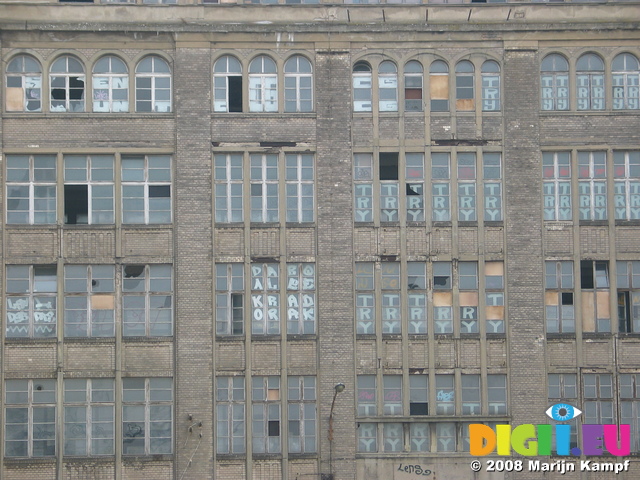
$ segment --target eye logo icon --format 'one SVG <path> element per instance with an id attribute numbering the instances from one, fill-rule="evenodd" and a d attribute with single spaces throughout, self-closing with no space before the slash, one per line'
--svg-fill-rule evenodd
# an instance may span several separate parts
<path id="1" fill-rule="evenodd" d="M 551 406 L 545 413 L 551 418 L 556 421 L 569 421 L 579 416 L 582 412 L 581 410 L 568 404 L 559 403 Z"/>

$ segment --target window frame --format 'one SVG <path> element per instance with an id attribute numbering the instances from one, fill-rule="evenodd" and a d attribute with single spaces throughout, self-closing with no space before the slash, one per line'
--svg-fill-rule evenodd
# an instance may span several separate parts
<path id="1" fill-rule="evenodd" d="M 57 180 L 58 160 L 56 155 L 43 154 L 39 155 L 21 155 L 5 154 L 6 170 L 6 223 L 18 225 L 37 225 L 41 224 L 50 225 L 57 224 Z M 18 206 L 26 197 L 28 204 L 27 209 L 19 210 L 11 206 L 12 200 Z M 21 164 L 26 160 L 28 161 L 27 179 L 24 179 L 24 169 Z M 24 221 L 17 222 L 10 219 L 10 215 L 16 217 L 21 216 Z M 36 198 L 38 192 L 44 192 L 48 194 Z M 48 162 L 44 167 L 38 167 L 37 163 Z M 36 206 L 43 204 L 45 209 L 37 210 Z M 12 168 L 11 164 L 15 161 L 19 168 Z M 36 221 L 38 216 L 43 216 L 43 221 Z M 13 186 L 15 194 L 10 191 Z M 12 173 L 16 175 L 14 181 Z"/>
<path id="2" fill-rule="evenodd" d="M 124 61 L 118 56 L 109 54 L 102 57 L 95 62 L 92 71 L 92 111 L 104 113 L 129 113 L 129 72 L 128 67 Z M 108 62 L 108 70 L 101 72 L 97 72 L 98 65 L 106 59 Z M 120 72 L 114 71 L 114 61 L 117 65 L 118 61 L 124 69 L 124 73 Z M 124 92 L 124 99 L 120 98 L 116 99 L 117 91 Z M 106 109 L 100 109 L 97 104 L 107 103 Z M 119 101 L 119 105 L 115 104 Z"/>
<path id="3" fill-rule="evenodd" d="M 171 113 L 173 110 L 172 100 L 173 94 L 173 86 L 172 71 L 170 63 L 164 58 L 156 54 L 152 54 L 145 56 L 138 61 L 134 70 L 135 88 L 135 109 L 136 113 Z M 151 60 L 151 66 L 149 71 L 142 71 L 143 63 L 147 60 Z M 163 91 L 168 91 L 168 99 L 159 99 L 158 96 Z M 157 85 L 164 79 L 168 79 L 168 86 Z M 143 98 L 142 91 L 149 91 L 149 99 Z M 143 79 L 149 79 L 149 86 L 142 86 Z M 143 104 L 149 104 L 149 109 L 141 108 Z M 158 70 L 156 69 L 166 67 L 167 71 Z M 159 110 L 161 103 L 164 110 Z"/>
<path id="4" fill-rule="evenodd" d="M 284 112 L 290 113 L 314 112 L 314 106 L 313 66 L 310 60 L 305 56 L 297 54 L 291 56 L 285 61 L 283 70 L 284 74 Z M 289 70 L 289 67 L 294 63 L 296 68 Z M 308 64 L 308 72 L 301 67 L 301 63 L 305 68 Z M 295 105 L 295 108 L 291 108 L 292 101 Z"/>
<path id="5" fill-rule="evenodd" d="M 56 112 L 77 113 L 86 111 L 86 94 L 87 90 L 86 79 L 86 74 L 84 63 L 75 56 L 68 54 L 63 54 L 58 57 L 51 63 L 49 71 L 49 112 Z M 71 60 L 79 66 L 80 71 L 73 71 L 70 65 Z M 54 90 L 64 92 L 64 98 L 55 98 Z M 59 71 L 54 71 L 54 68 L 58 68 L 58 63 L 64 60 L 64 67 Z M 73 92 L 75 97 L 79 92 L 80 98 L 71 98 Z"/>
<path id="6" fill-rule="evenodd" d="M 22 53 L 14 56 L 8 61 L 5 73 L 5 111 L 8 113 L 12 112 L 21 113 L 35 113 L 42 112 L 42 93 L 43 73 L 40 61 L 32 55 Z M 16 108 L 12 103 L 17 101 L 19 95 L 22 104 L 22 108 Z M 37 67 L 37 69 L 28 68 L 27 63 L 33 62 Z M 16 79 L 19 79 L 20 86 L 15 86 Z M 34 108 L 28 108 L 33 103 Z M 16 90 L 22 90 L 20 93 Z"/>
<path id="7" fill-rule="evenodd" d="M 58 308 L 57 269 L 56 265 L 8 265 L 6 267 L 5 287 L 6 305 L 6 317 L 5 338 L 30 338 L 37 339 L 57 337 L 58 321 Z M 25 335 L 9 335 L 10 328 L 14 331 L 24 331 Z M 42 275 L 37 275 L 39 270 Z M 39 331 L 44 333 L 38 335 Z"/>
<path id="8" fill-rule="evenodd" d="M 173 183 L 173 159 L 171 155 L 157 154 L 136 155 L 128 154 L 123 154 L 120 159 L 121 179 L 121 218 L 122 224 L 131 225 L 139 224 L 150 225 L 173 224 L 173 201 L 172 197 Z M 142 198 L 143 204 L 143 210 L 132 210 L 125 208 L 125 202 Z M 143 216 L 143 222 L 133 222 L 126 219 L 127 212 L 141 212 Z M 135 180 L 126 179 L 126 170 L 134 171 L 135 170 L 142 171 L 142 178 Z M 125 162 L 136 161 L 143 161 L 142 168 L 125 168 Z M 142 197 L 126 196 L 125 190 L 142 189 Z M 159 199 L 168 199 L 168 207 L 164 209 L 151 207 L 158 204 Z M 168 212 L 168 216 L 162 221 L 161 216 L 157 215 Z M 168 190 L 168 195 L 163 195 Z M 151 199 L 158 199 L 157 202 Z M 156 216 L 153 220 L 151 216 Z"/>
<path id="9" fill-rule="evenodd" d="M 174 333 L 174 286 L 173 282 L 174 274 L 172 264 L 127 264 L 122 266 L 121 272 L 122 276 L 122 338 L 143 337 L 172 337 Z M 132 278 L 136 278 L 144 284 L 140 287 L 133 284 Z M 157 330 L 158 325 L 169 325 L 168 331 Z M 154 285 L 167 285 L 168 282 L 170 289 L 162 289 L 154 288 Z M 169 320 L 161 318 L 162 322 L 157 321 L 159 315 L 167 316 L 168 312 Z M 164 299 L 164 306 L 153 299 Z M 138 317 L 137 321 L 130 320 L 132 315 Z M 141 310 L 144 316 L 143 321 L 139 319 Z M 170 302 L 169 308 L 165 307 L 167 298 Z M 157 317 L 155 321 L 151 318 L 154 313 Z M 127 288 L 127 283 L 134 286 Z M 139 330 L 141 324 L 143 331 Z M 126 274 L 128 269 L 131 274 Z"/>

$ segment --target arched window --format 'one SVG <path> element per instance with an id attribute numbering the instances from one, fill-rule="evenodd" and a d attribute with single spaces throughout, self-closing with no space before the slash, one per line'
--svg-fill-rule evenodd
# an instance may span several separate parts
<path id="1" fill-rule="evenodd" d="M 128 112 L 129 108 L 129 101 L 128 97 L 129 85 L 128 69 L 125 63 L 117 57 L 113 56 L 104 56 L 94 64 L 92 81 L 93 91 L 93 112 Z"/>
<path id="2" fill-rule="evenodd" d="M 367 62 L 359 61 L 354 65 L 353 72 L 353 95 L 354 111 L 359 112 L 372 112 L 372 72 L 371 67 Z"/>
<path id="3" fill-rule="evenodd" d="M 464 60 L 458 63 L 455 70 L 456 78 L 456 111 L 470 111 L 475 109 L 474 94 L 474 65 L 469 61 Z"/>
<path id="4" fill-rule="evenodd" d="M 84 68 L 81 62 L 74 57 L 66 55 L 59 58 L 52 64 L 50 71 L 51 104 L 50 109 L 53 112 L 81 112 L 85 111 L 85 102 L 84 98 L 85 86 L 85 75 Z"/>
<path id="5" fill-rule="evenodd" d="M 576 65 L 577 101 L 577 106 L 578 110 L 601 110 L 605 108 L 604 68 L 604 64 L 601 58 L 594 54 L 590 53 L 581 56 L 578 60 Z"/>
<path id="6" fill-rule="evenodd" d="M 567 60 L 563 56 L 556 54 L 550 54 L 544 58 L 541 64 L 541 100 L 542 110 L 569 110 L 569 68 Z"/>
<path id="7" fill-rule="evenodd" d="M 501 107 L 500 96 L 500 67 L 498 63 L 492 60 L 489 60 L 484 62 L 481 68 L 482 86 L 482 111 L 499 111 Z"/>
<path id="8" fill-rule="evenodd" d="M 250 112 L 277 112 L 278 108 L 277 75 L 277 70 L 275 62 L 269 57 L 262 55 L 253 59 L 249 66 L 249 102 Z"/>
<path id="9" fill-rule="evenodd" d="M 379 111 L 398 111 L 397 90 L 397 67 L 392 61 L 384 61 L 379 65 L 378 72 L 378 79 Z"/>
<path id="10" fill-rule="evenodd" d="M 410 112 L 414 111 L 415 112 L 423 110 L 423 66 L 417 61 L 409 61 L 404 68 L 405 111 Z"/>
<path id="11" fill-rule="evenodd" d="M 136 112 L 171 112 L 171 72 L 169 66 L 165 60 L 157 56 L 148 56 L 141 60 L 137 65 L 135 74 L 136 102 Z"/>
<path id="12" fill-rule="evenodd" d="M 285 112 L 311 112 L 313 109 L 313 94 L 312 65 L 308 59 L 300 55 L 296 55 L 288 59 L 284 66 L 285 98 Z"/>
<path id="13" fill-rule="evenodd" d="M 38 112 L 42 110 L 41 97 L 42 71 L 39 62 L 32 57 L 27 55 L 20 55 L 11 60 L 7 66 L 6 89 L 6 110 L 9 112 Z"/>
<path id="14" fill-rule="evenodd" d="M 233 56 L 226 55 L 218 59 L 214 65 L 214 112 L 242 112 L 243 101 L 242 88 L 242 67 L 239 61 Z"/>
<path id="15" fill-rule="evenodd" d="M 441 60 L 435 60 L 430 67 L 430 87 L 431 111 L 449 111 L 449 69 L 447 63 Z"/>
<path id="16" fill-rule="evenodd" d="M 613 94 L 613 109 L 640 109 L 640 68 L 638 60 L 635 56 L 628 53 L 623 53 L 616 56 L 613 61 L 612 66 Z"/>

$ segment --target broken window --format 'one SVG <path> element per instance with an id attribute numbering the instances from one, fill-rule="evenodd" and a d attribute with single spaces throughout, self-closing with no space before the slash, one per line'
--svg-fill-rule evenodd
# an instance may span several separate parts
<path id="1" fill-rule="evenodd" d="M 114 56 L 104 56 L 94 64 L 92 84 L 93 88 L 93 112 L 129 112 L 129 107 L 128 95 L 129 89 L 129 82 L 128 69 L 125 63 L 120 59 Z"/>
<path id="2" fill-rule="evenodd" d="M 136 112 L 171 112 L 171 71 L 167 62 L 163 59 L 157 56 L 147 56 L 140 61 L 137 66 L 135 75 L 136 89 Z"/>
<path id="3" fill-rule="evenodd" d="M 547 333 L 575 333 L 574 287 L 573 261 L 545 261 L 545 311 L 546 317 Z"/>
<path id="4" fill-rule="evenodd" d="M 278 112 L 277 70 L 275 62 L 269 57 L 262 55 L 253 59 L 249 65 L 249 104 L 250 112 Z"/>
<path id="5" fill-rule="evenodd" d="M 287 153 L 285 157 L 286 206 L 286 221 L 299 223 L 308 222 L 313 222 L 314 218 L 314 158 L 312 154 L 291 154 Z"/>
<path id="6" fill-rule="evenodd" d="M 476 163 L 476 154 L 471 152 L 461 152 L 457 154 L 457 169 L 458 207 L 458 221 L 477 221 L 477 187 L 476 182 L 477 178 Z"/>
<path id="7" fill-rule="evenodd" d="M 610 332 L 611 328 L 610 311 L 609 313 L 610 299 L 608 269 L 608 262 L 604 261 L 594 261 L 589 260 L 580 262 L 581 272 L 581 283 L 582 313 L 583 331 Z"/>
<path id="8" fill-rule="evenodd" d="M 56 266 L 6 265 L 6 338 L 40 338 L 55 337 L 57 332 L 57 279 Z"/>
<path id="9" fill-rule="evenodd" d="M 214 159 L 215 221 L 225 223 L 243 222 L 243 154 L 215 154 Z"/>
<path id="10" fill-rule="evenodd" d="M 114 319 L 115 305 L 115 289 L 114 276 L 115 270 L 113 265 L 64 265 L 64 337 L 113 337 L 115 333 L 115 323 Z"/>
<path id="11" fill-rule="evenodd" d="M 571 220 L 572 216 L 571 191 L 571 165 L 569 152 L 543 152 L 543 188 L 544 220 Z"/>
<path id="12" fill-rule="evenodd" d="M 425 171 L 424 166 L 424 153 L 405 153 L 405 177 L 406 209 L 407 213 L 406 218 L 409 222 L 425 221 L 424 192 L 425 189 L 424 182 Z"/>
<path id="13" fill-rule="evenodd" d="M 481 408 L 480 381 L 480 375 L 476 374 L 461 374 L 461 388 L 462 410 L 462 415 L 478 415 L 482 413 Z"/>
<path id="14" fill-rule="evenodd" d="M 613 99 L 613 109 L 640 109 L 640 66 L 637 57 L 628 53 L 623 53 L 618 55 L 614 58 L 612 63 Z"/>
<path id="15" fill-rule="evenodd" d="M 114 155 L 64 155 L 64 216 L 65 224 L 114 224 Z"/>
<path id="16" fill-rule="evenodd" d="M 607 217 L 607 190 L 606 167 L 606 152 L 578 152 L 578 162 L 579 180 L 578 184 L 579 192 L 579 220 L 605 220 Z"/>
<path id="17" fill-rule="evenodd" d="M 122 455 L 148 455 L 171 454 L 173 442 L 173 378 L 122 378 Z"/>
<path id="18" fill-rule="evenodd" d="M 122 155 L 122 218 L 124 224 L 170 224 L 172 219 L 171 196 L 171 155 Z"/>
<path id="19" fill-rule="evenodd" d="M 316 379 L 314 376 L 291 376 L 287 378 L 288 384 L 288 449 L 289 453 L 315 453 L 317 449 Z"/>
<path id="20" fill-rule="evenodd" d="M 113 455 L 115 450 L 114 440 L 115 396 L 113 379 L 88 379 L 64 378 L 64 455 L 83 456 Z"/>
<path id="21" fill-rule="evenodd" d="M 450 194 L 451 182 L 450 157 L 450 153 L 431 153 L 431 160 L 432 196 L 432 221 L 451 221 L 451 211 Z"/>
<path id="22" fill-rule="evenodd" d="M 251 218 L 251 222 L 279 222 L 278 170 L 278 155 L 274 154 L 250 154 L 250 170 Z"/>
<path id="23" fill-rule="evenodd" d="M 380 112 L 391 111 L 398 111 L 397 87 L 398 79 L 396 66 L 393 62 L 387 61 L 383 61 L 378 68 L 378 82 L 379 110 Z"/>
<path id="24" fill-rule="evenodd" d="M 482 90 L 482 111 L 499 111 L 501 108 L 500 93 L 500 67 L 498 63 L 492 60 L 488 60 L 483 63 L 481 68 Z"/>
<path id="25" fill-rule="evenodd" d="M 357 262 L 355 265 L 356 315 L 357 334 L 374 334 L 376 330 L 375 323 L 375 317 L 374 266 L 373 262 Z"/>
<path id="26" fill-rule="evenodd" d="M 376 390 L 376 375 L 357 375 L 357 416 L 364 417 L 373 416 L 377 414 L 376 397 L 377 399 Z"/>
<path id="27" fill-rule="evenodd" d="M 436 60 L 431 64 L 429 72 L 430 74 L 430 87 L 431 111 L 436 112 L 445 111 L 449 111 L 449 69 L 447 64 L 441 60 Z"/>
<path id="28" fill-rule="evenodd" d="M 70 56 L 62 56 L 55 61 L 52 65 L 50 71 L 51 104 L 50 109 L 53 112 L 85 112 L 84 96 L 85 88 L 85 75 L 84 68 L 81 62 L 74 57 Z"/>
<path id="29" fill-rule="evenodd" d="M 39 62 L 33 57 L 26 55 L 19 55 L 14 58 L 8 63 L 6 71 L 6 112 L 40 112 L 42 109 L 42 70 Z"/>
<path id="30" fill-rule="evenodd" d="M 399 219 L 399 186 L 398 177 L 399 169 L 397 152 L 380 152 L 379 157 L 380 202 L 380 218 L 381 222 L 397 222 Z"/>
<path id="31" fill-rule="evenodd" d="M 503 221 L 502 193 L 502 181 L 501 154 L 497 153 L 483 152 L 484 204 L 484 221 Z"/>
<path id="32" fill-rule="evenodd" d="M 426 282 L 426 265 L 422 262 L 407 262 L 407 273 L 408 293 L 407 297 L 408 307 L 408 330 L 410 334 L 421 334 L 423 335 L 427 333 L 427 305 Z"/>
<path id="33" fill-rule="evenodd" d="M 371 67 L 367 62 L 359 61 L 354 65 L 353 72 L 353 96 L 354 112 L 372 112 L 372 71 Z"/>
<path id="34" fill-rule="evenodd" d="M 216 378 L 216 420 L 217 424 L 216 435 L 216 449 L 218 454 L 242 454 L 246 452 L 245 439 L 245 378 L 242 376 L 220 376 Z"/>
<path id="35" fill-rule="evenodd" d="M 173 336 L 173 301 L 172 267 L 168 265 L 125 265 L 123 269 L 122 289 L 123 293 L 123 333 L 124 337 L 133 336 L 149 337 L 156 336 Z"/>
<path id="36" fill-rule="evenodd" d="M 214 112 L 242 112 L 243 104 L 242 67 L 238 59 L 232 56 L 227 55 L 216 60 L 213 71 L 214 73 Z"/>
<path id="37" fill-rule="evenodd" d="M 452 266 L 451 262 L 433 262 L 433 299 L 434 329 L 436 334 L 449 334 L 453 333 L 453 302 L 452 279 Z"/>
<path id="38" fill-rule="evenodd" d="M 504 271 L 504 264 L 500 261 L 494 262 L 486 262 L 484 271 L 485 273 L 485 306 L 486 328 L 486 333 L 505 333 Z"/>
<path id="39" fill-rule="evenodd" d="M 312 66 L 310 61 L 306 58 L 300 55 L 296 55 L 289 58 L 285 63 L 284 67 L 285 97 L 285 112 L 309 112 L 313 111 L 313 87 Z"/>
<path id="40" fill-rule="evenodd" d="M 542 110 L 569 110 L 569 66 L 567 60 L 562 56 L 558 54 L 550 54 L 545 57 L 541 64 L 541 102 Z"/>
<path id="41" fill-rule="evenodd" d="M 458 262 L 458 280 L 459 292 L 460 314 L 460 331 L 462 334 L 479 333 L 478 318 L 479 303 L 478 280 L 478 266 L 477 262 Z"/>
<path id="42" fill-rule="evenodd" d="M 354 179 L 355 183 L 354 187 L 355 199 L 355 222 L 373 222 L 373 156 L 369 153 L 356 153 L 354 156 Z"/>
<path id="43" fill-rule="evenodd" d="M 257 376 L 252 378 L 252 415 L 253 453 L 262 454 L 281 453 L 281 432 L 280 377 L 276 376 Z"/>
<path id="44" fill-rule="evenodd" d="M 239 263 L 234 264 L 216 264 L 216 334 L 221 335 L 242 335 L 244 332 L 244 265 Z"/>
<path id="45" fill-rule="evenodd" d="M 578 110 L 601 110 L 605 108 L 604 68 L 604 63 L 600 57 L 592 53 L 588 53 L 579 58 L 576 65 L 577 74 L 576 78 L 577 90 L 577 106 Z"/>
<path id="46" fill-rule="evenodd" d="M 465 60 L 458 63 L 455 68 L 456 82 L 456 111 L 471 111 L 475 109 L 474 94 L 474 67 L 472 63 Z"/>
<path id="47" fill-rule="evenodd" d="M 56 379 L 44 379 L 22 380 L 5 380 L 4 449 L 5 457 L 53 457 L 56 453 Z"/>
<path id="48" fill-rule="evenodd" d="M 409 405 L 410 409 L 409 414 L 410 416 L 425 415 L 429 415 L 428 402 L 429 395 L 428 392 L 428 375 L 424 374 L 414 374 L 409 376 L 410 386 L 410 401 Z M 419 448 L 417 451 L 421 451 Z"/>
<path id="49" fill-rule="evenodd" d="M 617 271 L 618 305 L 618 310 L 619 332 L 640 332 L 640 261 L 618 261 L 616 265 Z"/>
<path id="50" fill-rule="evenodd" d="M 640 151 L 614 151 L 614 207 L 616 220 L 635 220 L 640 219 Z"/>
<path id="51" fill-rule="evenodd" d="M 263 264 L 256 264 L 251 264 L 251 290 L 252 334 L 257 335 L 276 334 L 280 334 L 280 288 L 279 265 L 275 263 Z"/>
<path id="52" fill-rule="evenodd" d="M 300 264 L 290 263 L 287 266 L 287 334 L 314 334 L 316 324 L 315 265 L 311 263 L 304 263 Z"/>
<path id="53" fill-rule="evenodd" d="M 57 160 L 55 155 L 5 155 L 6 162 L 7 214 L 7 224 L 56 224 L 56 191 L 57 169 L 56 164 Z"/>
<path id="54" fill-rule="evenodd" d="M 419 61 L 410 61 L 405 64 L 404 71 L 405 112 L 419 112 L 423 111 L 423 68 Z"/>

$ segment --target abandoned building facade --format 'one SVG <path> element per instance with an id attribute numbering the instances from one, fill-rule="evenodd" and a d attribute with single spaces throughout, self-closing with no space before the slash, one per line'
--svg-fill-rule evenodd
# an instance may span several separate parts
<path id="1" fill-rule="evenodd" d="M 555 424 L 545 411 L 562 402 L 583 412 L 572 420 L 571 447 L 580 446 L 584 424 L 630 424 L 630 468 L 615 478 L 636 479 L 640 474 L 640 139 L 640 4 L 627 2 L 392 4 L 360 5 L 301 1 L 270 5 L 209 2 L 37 2 L 4 0 L 0 5 L 0 127 L 2 345 L 0 359 L 0 477 L 7 480 L 229 480 L 538 479 L 539 471 L 486 472 L 470 470 L 469 424 Z M 609 478 L 606 473 L 577 473 L 573 478 Z"/>

